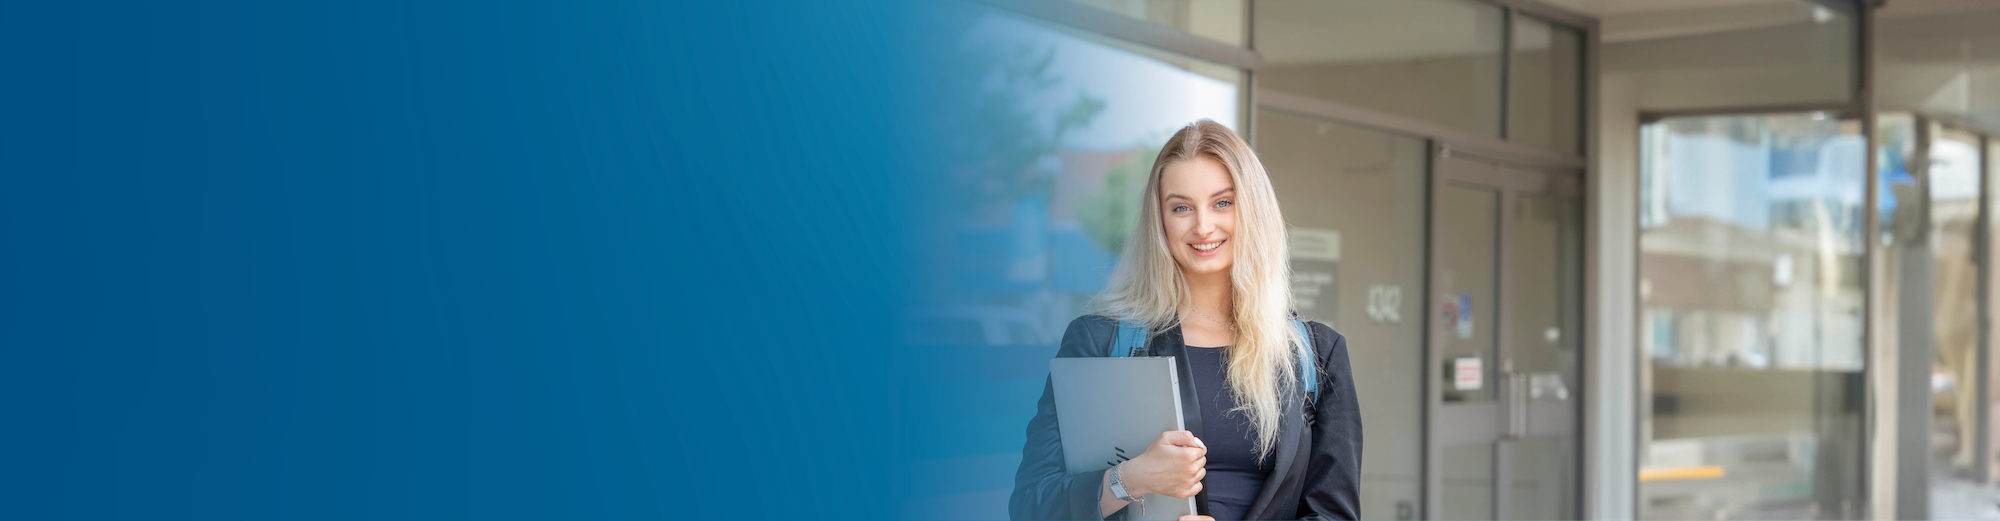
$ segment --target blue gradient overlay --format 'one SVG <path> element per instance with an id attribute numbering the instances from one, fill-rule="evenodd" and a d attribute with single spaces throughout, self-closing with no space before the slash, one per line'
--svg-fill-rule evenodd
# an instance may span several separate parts
<path id="1" fill-rule="evenodd" d="M 895 2 L 10 2 L 0 10 L 0 387 L 0 519 L 352 519 L 893 518 L 911 424 L 896 408 L 904 394 L 898 332 L 918 270 L 907 230 L 928 202 L 951 120 L 937 113 L 939 81 L 919 55 L 944 30 L 919 6 Z"/>

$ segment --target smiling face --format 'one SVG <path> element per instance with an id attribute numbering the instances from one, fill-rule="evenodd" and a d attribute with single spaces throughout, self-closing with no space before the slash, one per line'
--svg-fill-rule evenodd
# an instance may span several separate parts
<path id="1" fill-rule="evenodd" d="M 1201 156 L 1193 160 L 1174 163 L 1165 167 L 1160 180 L 1160 190 L 1163 227 L 1170 251 L 1185 275 L 1192 278 L 1206 275 L 1227 274 L 1233 263 L 1232 242 L 1237 220 L 1235 187 L 1229 172 L 1221 162 L 1211 157 Z"/>

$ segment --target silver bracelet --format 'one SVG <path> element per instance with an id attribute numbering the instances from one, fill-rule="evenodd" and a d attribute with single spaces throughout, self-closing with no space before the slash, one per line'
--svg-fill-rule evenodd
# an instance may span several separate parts
<path id="1" fill-rule="evenodd" d="M 1112 470 L 1119 479 L 1118 480 L 1121 484 L 1121 488 L 1126 491 L 1126 495 L 1130 497 L 1129 503 L 1137 504 L 1139 516 L 1143 517 L 1145 508 L 1144 495 L 1134 495 L 1130 493 L 1129 487 L 1124 487 L 1122 477 L 1122 466 L 1127 462 L 1120 462 L 1118 465 L 1114 466 Z"/>

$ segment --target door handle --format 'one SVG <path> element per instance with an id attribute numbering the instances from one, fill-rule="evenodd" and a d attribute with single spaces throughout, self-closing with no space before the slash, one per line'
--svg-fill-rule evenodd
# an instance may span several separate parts
<path id="1" fill-rule="evenodd" d="M 1529 404 L 1527 375 L 1517 372 L 1509 371 L 1506 376 L 1506 391 L 1508 395 L 1506 407 L 1507 415 L 1506 422 L 1505 437 L 1509 439 L 1520 439 L 1527 436 L 1528 411 Z"/>

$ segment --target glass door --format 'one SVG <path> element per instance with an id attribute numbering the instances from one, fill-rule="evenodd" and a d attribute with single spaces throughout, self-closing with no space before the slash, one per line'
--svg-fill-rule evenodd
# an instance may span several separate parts
<path id="1" fill-rule="evenodd" d="M 1417 519 L 1423 489 L 1424 445 L 1420 433 L 1425 423 L 1425 384 L 1419 376 L 1426 368 L 1423 312 L 1425 265 L 1429 147 L 1424 140 L 1277 110 L 1260 109 L 1257 114 L 1258 154 L 1272 180 L 1289 228 L 1294 308 L 1305 318 L 1325 323 L 1345 335 L 1362 417 L 1364 443 L 1359 488 L 1360 514 L 1366 519 Z"/>
<path id="2" fill-rule="evenodd" d="M 1524 170 L 1439 147 L 1433 169 L 1431 305 L 1426 314 L 1431 348 L 1432 428 L 1429 432 L 1429 518 L 1452 520 L 1511 519 L 1576 519 L 1575 400 L 1580 362 L 1581 205 L 1575 175 Z"/>

